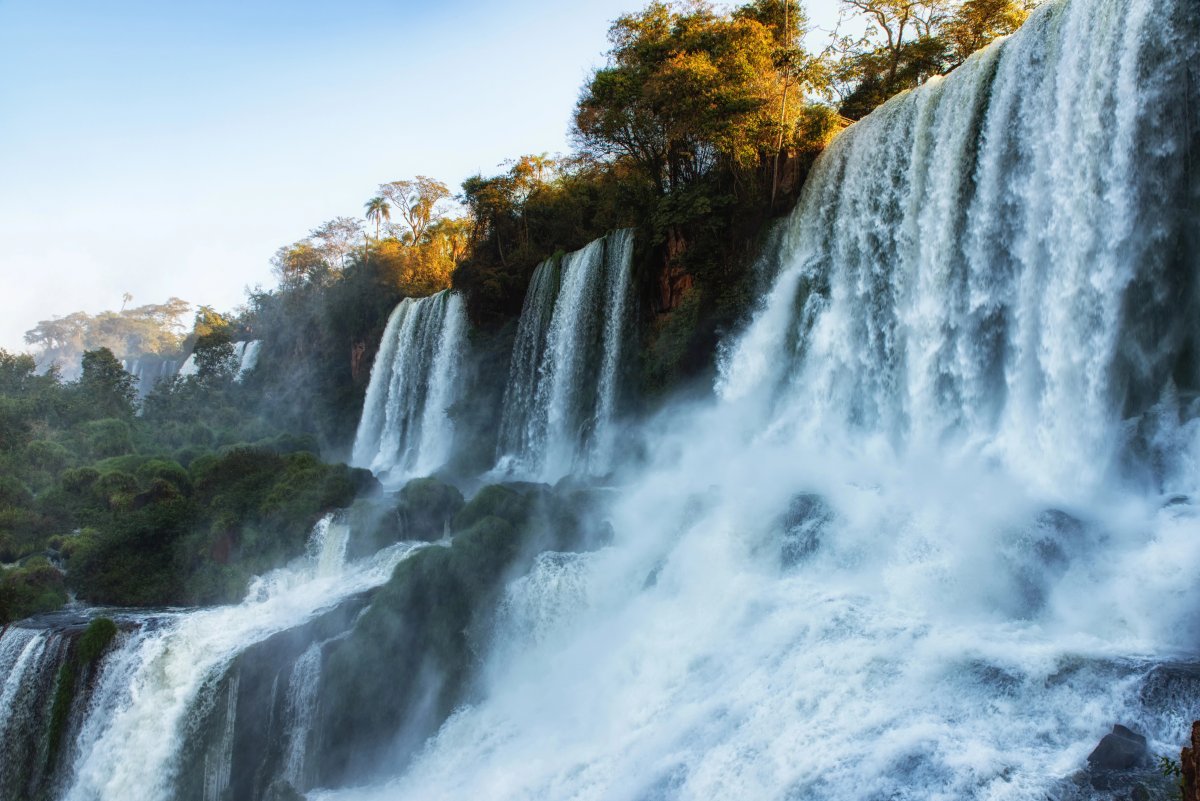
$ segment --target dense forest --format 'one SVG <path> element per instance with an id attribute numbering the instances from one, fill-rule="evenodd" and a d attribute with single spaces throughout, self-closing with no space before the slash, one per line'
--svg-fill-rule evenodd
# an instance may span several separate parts
<path id="1" fill-rule="evenodd" d="M 387 315 L 399 301 L 452 287 L 466 298 L 478 358 L 476 407 L 458 410 L 469 433 L 488 424 L 479 408 L 498 401 L 516 319 L 536 264 L 555 253 L 573 250 L 615 228 L 637 228 L 638 355 L 633 395 L 647 409 L 667 393 L 712 373 L 718 339 L 745 318 L 762 279 L 754 264 L 774 221 L 790 210 L 816 156 L 839 131 L 887 99 L 957 66 L 974 50 L 1020 26 L 1031 6 L 1022 0 L 845 1 L 842 32 L 813 52 L 804 8 L 794 0 L 756 0 L 726 13 L 703 3 L 653 3 L 612 23 L 607 63 L 583 85 L 572 121 L 572 153 L 515 156 L 495 175 L 474 175 L 455 191 L 425 175 L 382 183 L 357 217 L 335 217 L 274 254 L 277 288 L 254 290 L 243 308 L 224 313 L 202 305 L 187 331 L 188 304 L 181 300 L 42 321 L 25 336 L 35 357 L 0 352 L 0 562 L 0 621 L 56 608 L 72 596 L 107 605 L 168 605 L 228 602 L 241 597 L 251 576 L 302 553 L 308 530 L 321 515 L 379 487 L 368 472 L 344 466 Z M 194 366 L 187 375 L 168 376 L 141 398 L 126 367 L 140 358 L 181 364 L 189 355 Z M 242 379 L 231 348 L 250 339 L 264 342 L 259 367 Z"/>

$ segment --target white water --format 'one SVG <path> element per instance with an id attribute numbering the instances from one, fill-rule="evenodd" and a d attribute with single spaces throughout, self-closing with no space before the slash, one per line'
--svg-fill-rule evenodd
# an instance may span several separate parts
<path id="1" fill-rule="evenodd" d="M 203 701 L 199 695 L 216 690 L 217 680 L 233 658 L 250 646 L 280 631 L 296 627 L 351 596 L 387 581 L 397 563 L 420 545 L 402 543 L 385 549 L 369 559 L 345 564 L 345 540 L 337 523 L 328 518 L 315 529 L 315 551 L 292 565 L 263 576 L 254 582 L 245 601 L 239 605 L 182 613 L 164 613 L 121 641 L 119 647 L 105 657 L 91 711 L 74 746 L 73 774 L 65 797 L 71 801 L 158 801 L 172 798 L 178 762 L 184 741 L 196 733 L 187 730 L 188 713 Z M 220 764 L 209 779 L 216 790 L 221 788 Z"/>
<path id="2" fill-rule="evenodd" d="M 123 368 L 135 378 L 135 387 L 138 397 L 144 397 L 152 391 L 157 383 L 176 373 L 177 362 L 165 359 L 139 359 L 123 360 Z"/>
<path id="3" fill-rule="evenodd" d="M 0 674 L 3 678 L 3 683 L 0 687 L 0 742 L 4 741 L 9 732 L 9 725 L 15 715 L 21 715 L 24 711 L 19 698 L 29 691 L 37 675 L 41 672 L 43 659 L 50 641 L 55 635 L 51 632 L 25 629 L 13 629 L 0 638 Z"/>
<path id="4" fill-rule="evenodd" d="M 236 381 L 242 381 L 257 365 L 262 345 L 262 340 L 251 340 L 249 341 L 237 341 L 233 343 L 234 376 Z M 178 376 L 184 378 L 198 375 L 198 371 L 194 353 L 188 356 L 176 372 Z"/>
<path id="5" fill-rule="evenodd" d="M 403 299 L 390 316 L 374 363 L 353 450 L 353 462 L 393 481 L 431 473 L 449 460 L 454 442 L 454 426 L 447 412 L 458 398 L 467 327 L 465 309 L 461 298 L 447 290 L 424 299 Z"/>
<path id="6" fill-rule="evenodd" d="M 624 229 L 594 241 L 581 250 L 542 263 L 536 269 L 525 300 L 515 343 L 501 421 L 499 473 L 540 480 L 554 480 L 572 472 L 597 475 L 610 470 L 622 370 L 628 346 L 631 305 L 631 272 L 634 238 L 632 229 Z"/>
<path id="7" fill-rule="evenodd" d="M 614 546 L 586 557 L 542 556 L 531 575 L 511 583 L 484 678 L 485 700 L 456 714 L 405 774 L 384 785 L 317 794 L 338 801 L 483 798 L 636 801 L 655 799 L 1024 799 L 1054 797 L 1114 721 L 1145 731 L 1158 753 L 1176 753 L 1186 733 L 1176 722 L 1200 714 L 1200 702 L 1172 717 L 1146 707 L 1138 689 L 1153 663 L 1200 657 L 1200 429 L 1184 415 L 1170 381 L 1176 355 L 1197 330 L 1195 307 L 1176 288 L 1200 266 L 1179 240 L 1186 155 L 1183 56 L 1195 56 L 1195 7 L 1168 0 L 1077 0 L 1043 5 L 1021 33 L 977 56 L 951 77 L 893 101 L 842 135 L 816 166 L 783 241 L 782 270 L 750 327 L 726 349 L 715 404 L 671 411 L 645 434 L 652 464 L 630 469 L 613 514 Z M 1125 476 L 1117 463 L 1134 427 L 1121 418 L 1129 402 L 1161 394 L 1150 438 L 1160 474 Z M 1165 492 L 1190 496 L 1165 505 Z"/>
<path id="8" fill-rule="evenodd" d="M 310 737 L 317 704 L 321 665 L 321 649 L 319 644 L 313 643 L 295 663 L 291 674 L 287 692 L 288 736 L 284 766 L 283 778 L 295 787 L 306 787 L 305 764 L 307 755 L 311 746 Z"/>

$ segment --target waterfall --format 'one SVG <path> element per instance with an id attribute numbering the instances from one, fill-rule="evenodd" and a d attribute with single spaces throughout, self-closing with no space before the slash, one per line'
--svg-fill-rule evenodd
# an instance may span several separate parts
<path id="1" fill-rule="evenodd" d="M 353 464 L 394 479 L 425 475 L 446 464 L 454 443 L 454 425 L 447 412 L 458 399 L 461 366 L 465 350 L 467 325 L 464 304 L 459 296 L 447 290 L 424 299 L 403 299 L 390 316 L 373 366 L 353 450 Z"/>
<path id="2" fill-rule="evenodd" d="M 235 380 L 242 381 L 257 365 L 262 344 L 262 340 L 252 340 L 250 341 L 240 341 L 234 343 L 235 352 L 234 356 L 237 363 L 237 368 L 235 372 Z"/>
<path id="3" fill-rule="evenodd" d="M 241 723 L 233 714 L 237 677 L 221 680 L 230 665 L 247 649 L 277 633 L 294 629 L 357 595 L 386 581 L 397 563 L 418 546 L 404 543 L 390 546 L 369 559 L 346 564 L 344 528 L 331 515 L 314 528 L 309 554 L 294 564 L 256 579 L 242 604 L 188 612 L 164 611 L 121 617 L 133 630 L 121 636 L 92 682 L 85 716 L 71 738 L 68 770 L 53 797 L 74 801 L 120 799 L 222 798 L 229 781 L 234 728 Z M 45 721 L 18 735 L 12 729 L 26 708 L 41 708 L 54 693 L 43 684 L 52 681 L 61 658 L 51 659 L 59 633 L 15 627 L 0 636 L 0 670 L 4 670 L 0 731 L 7 752 L 40 741 Z M 186 752 L 203 733 L 197 726 L 214 707 L 225 711 L 212 748 L 203 757 L 203 779 L 193 788 L 175 787 Z M 312 656 L 306 667 L 296 666 L 289 698 L 300 726 L 311 720 L 311 699 L 302 685 L 313 678 Z M 302 757 L 289 755 L 286 765 L 301 769 Z M 306 737 L 290 730 L 282 736 Z"/>
<path id="4" fill-rule="evenodd" d="M 648 464 L 634 469 L 612 506 L 613 546 L 581 557 L 546 555 L 501 598 L 481 672 L 479 699 L 450 718 L 413 763 L 388 782 L 311 794 L 320 801 L 400 801 L 429 798 L 714 799 L 1108 799 L 1129 791 L 1088 770 L 1087 754 L 1116 721 L 1147 734 L 1153 754 L 1175 754 L 1200 710 L 1200 421 L 1196 402 L 1197 244 L 1197 10 L 1192 0 L 1061 0 L 1040 5 L 1022 31 L 976 55 L 954 73 L 894 99 L 840 135 L 814 167 L 797 209 L 780 234 L 772 286 L 743 331 L 725 343 L 713 402 L 674 405 L 641 432 Z M 527 298 L 512 374 L 536 375 L 537 393 L 510 390 L 506 413 L 564 401 L 553 385 L 562 333 L 546 304 L 566 294 L 570 269 L 596 258 L 595 250 L 540 268 Z M 531 413 L 505 429 L 538 443 L 549 425 Z M 528 353 L 556 353 L 531 370 Z"/>
<path id="5" fill-rule="evenodd" d="M 234 379 L 240 382 L 251 372 L 256 368 L 261 350 L 262 340 L 254 340 L 244 341 L 240 340 L 232 343 L 233 347 Z M 182 378 L 194 376 L 198 374 L 194 353 L 188 355 L 175 374 Z"/>
<path id="6" fill-rule="evenodd" d="M 594 241 L 581 250 L 544 261 L 535 269 L 520 317 L 503 405 L 499 442 L 500 473 L 551 481 L 569 473 L 602 474 L 611 467 L 612 448 L 631 320 L 632 299 L 631 270 L 634 239 L 633 229 L 624 229 Z"/>
<path id="7" fill-rule="evenodd" d="M 155 356 L 143 356 L 136 359 L 127 359 L 123 361 L 123 369 L 134 377 L 134 386 L 138 398 L 143 398 L 150 393 L 159 382 L 175 374 L 177 363 L 171 360 Z"/>
<path id="8" fill-rule="evenodd" d="M 731 398 L 757 394 L 778 399 L 778 415 L 811 427 L 849 424 L 902 442 L 944 446 L 948 440 L 982 448 L 1048 487 L 1065 480 L 1102 481 L 1120 443 L 1120 417 L 1155 400 L 1173 373 L 1195 385 L 1195 367 L 1180 375 L 1180 356 L 1195 345 L 1195 261 L 1189 255 L 1189 199 L 1187 102 L 1178 87 L 1185 53 L 1196 45 L 1186 30 L 1158 30 L 1171 3 L 1136 2 L 1053 3 L 1029 20 L 1021 35 L 976 55 L 950 77 L 893 100 L 842 136 L 815 168 L 790 231 L 783 261 L 789 264 L 750 333 L 726 353 L 720 391 Z"/>
<path id="9" fill-rule="evenodd" d="M 179 377 L 184 378 L 194 376 L 199 372 L 195 362 L 195 354 L 193 353 L 188 355 L 180 367 L 177 374 Z"/>

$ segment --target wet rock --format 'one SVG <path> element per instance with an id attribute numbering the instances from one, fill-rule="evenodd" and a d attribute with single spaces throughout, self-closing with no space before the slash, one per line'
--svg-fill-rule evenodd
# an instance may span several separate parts
<path id="1" fill-rule="evenodd" d="M 808 558 L 820 548 L 822 534 L 834 518 L 834 511 L 822 496 L 814 493 L 802 493 L 792 497 L 786 511 L 779 517 L 777 525 L 781 532 L 780 557 L 782 568 L 787 569 L 794 567 Z"/>
<path id="2" fill-rule="evenodd" d="M 1192 725 L 1190 741 L 1190 745 L 1183 748 L 1180 760 L 1182 801 L 1200 801 L 1200 721 L 1195 721 Z"/>
<path id="3" fill-rule="evenodd" d="M 1123 725 L 1118 724 L 1113 727 L 1112 732 L 1104 736 L 1098 745 L 1088 757 L 1088 764 L 1093 770 L 1110 771 L 1120 771 L 1148 767 L 1151 761 L 1145 737 L 1134 732 Z"/>

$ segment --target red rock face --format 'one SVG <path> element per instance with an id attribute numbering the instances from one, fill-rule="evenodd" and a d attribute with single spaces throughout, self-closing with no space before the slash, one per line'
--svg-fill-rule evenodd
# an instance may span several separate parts
<path id="1" fill-rule="evenodd" d="M 1193 725 L 1191 735 L 1191 745 L 1182 749 L 1181 758 L 1182 782 L 1182 801 L 1200 801 L 1200 747 L 1200 721 L 1195 721 Z"/>
<path id="2" fill-rule="evenodd" d="M 684 296 L 692 287 L 694 279 L 692 275 L 685 270 L 681 264 L 682 257 L 687 249 L 687 243 L 678 227 L 672 227 L 667 230 L 666 249 L 664 264 L 658 276 L 658 312 L 663 313 L 671 311 L 678 307 Z"/>

